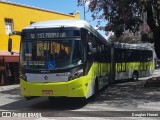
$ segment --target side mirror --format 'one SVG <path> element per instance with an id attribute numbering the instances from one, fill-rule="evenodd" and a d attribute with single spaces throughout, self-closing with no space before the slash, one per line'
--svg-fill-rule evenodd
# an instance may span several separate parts
<path id="1" fill-rule="evenodd" d="M 88 45 L 89 51 L 89 55 L 91 51 L 91 53 L 96 53 L 97 51 L 97 49 L 95 48 L 93 48 L 92 43 L 89 42 Z"/>
<path id="2" fill-rule="evenodd" d="M 93 46 L 92 48 L 92 43 L 89 42 L 88 45 L 89 51 L 93 51 L 92 50 Z"/>
<path id="3" fill-rule="evenodd" d="M 8 40 L 8 51 L 11 52 L 12 52 L 12 39 L 10 37 Z"/>

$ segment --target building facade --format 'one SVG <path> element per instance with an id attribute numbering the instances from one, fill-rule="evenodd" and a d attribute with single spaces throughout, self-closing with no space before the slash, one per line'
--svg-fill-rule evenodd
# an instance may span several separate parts
<path id="1" fill-rule="evenodd" d="M 58 12 L 47 10 L 30 6 L 23 5 L 15 3 L 10 2 L 0 1 L 0 46 L 0 85 L 16 83 L 14 82 L 18 81 L 19 72 L 18 68 L 19 58 L 20 40 L 20 37 L 18 36 L 13 36 L 12 39 L 12 50 L 18 54 L 10 55 L 12 54 L 8 52 L 8 43 L 9 33 L 11 33 L 13 31 L 20 31 L 26 26 L 28 26 L 33 23 L 36 22 L 48 20 L 68 19 L 80 19 L 80 15 L 79 12 L 76 12 L 72 14 L 66 14 Z"/>

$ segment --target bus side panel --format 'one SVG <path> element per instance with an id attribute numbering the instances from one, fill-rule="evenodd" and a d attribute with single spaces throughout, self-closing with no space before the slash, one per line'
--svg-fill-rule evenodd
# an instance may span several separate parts
<path id="1" fill-rule="evenodd" d="M 74 80 L 68 82 L 68 96 L 66 97 L 85 97 L 86 99 L 86 92 L 88 89 L 88 84 L 90 84 L 91 78 L 87 76 L 83 76 L 83 77 L 78 78 Z"/>
<path id="2" fill-rule="evenodd" d="M 86 93 L 86 98 L 88 98 L 94 94 L 95 92 L 95 81 L 96 77 L 99 73 L 98 64 L 97 62 L 93 62 L 93 63 L 87 75 L 86 74 L 86 79 L 88 79 L 89 80 L 87 84 L 85 84 L 89 87 L 87 89 L 86 87 L 86 91 L 85 89 Z"/>

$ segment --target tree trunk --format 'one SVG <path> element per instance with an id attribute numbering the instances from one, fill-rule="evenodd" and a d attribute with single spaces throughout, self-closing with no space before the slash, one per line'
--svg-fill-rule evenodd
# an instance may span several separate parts
<path id="1" fill-rule="evenodd" d="M 153 32 L 154 44 L 156 54 L 159 59 L 160 59 L 160 28 L 159 28 Z"/>
<path id="2" fill-rule="evenodd" d="M 160 59 L 160 27 L 156 24 L 157 22 L 154 16 L 155 13 L 153 12 L 156 10 L 154 10 L 152 1 L 148 1 L 147 4 L 146 8 L 147 12 L 146 10 L 147 14 L 147 24 L 148 24 L 150 28 L 153 33 L 154 42 L 154 46 L 157 57 Z"/>

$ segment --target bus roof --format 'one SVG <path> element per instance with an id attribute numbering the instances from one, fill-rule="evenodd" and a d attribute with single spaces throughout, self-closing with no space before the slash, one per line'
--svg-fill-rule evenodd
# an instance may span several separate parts
<path id="1" fill-rule="evenodd" d="M 88 22 L 87 22 L 83 20 L 51 20 L 49 21 L 45 21 L 34 23 L 29 26 L 24 28 L 24 29 L 28 29 L 41 28 L 50 28 L 63 27 L 61 26 L 68 27 L 79 27 L 77 28 L 86 27 L 91 27 Z"/>
<path id="2" fill-rule="evenodd" d="M 86 21 L 84 20 L 79 20 L 69 19 L 67 20 L 55 20 L 45 21 L 34 23 L 29 26 L 24 28 L 25 29 L 33 29 L 38 28 L 36 29 L 43 28 L 52 28 L 65 27 L 65 28 L 69 27 L 84 28 L 88 30 L 98 37 L 99 38 L 106 44 L 110 44 L 110 42 L 109 42 L 96 30 Z"/>
<path id="3" fill-rule="evenodd" d="M 147 50 L 153 50 L 153 45 L 149 43 L 133 44 L 123 43 L 119 43 L 115 42 L 114 44 L 113 42 L 114 48 L 130 49 L 134 49 Z"/>

